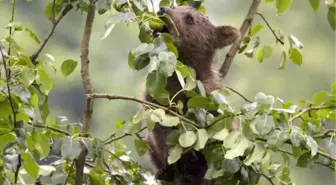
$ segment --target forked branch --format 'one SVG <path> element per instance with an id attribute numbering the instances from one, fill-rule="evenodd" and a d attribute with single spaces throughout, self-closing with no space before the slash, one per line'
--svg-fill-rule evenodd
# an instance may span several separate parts
<path id="1" fill-rule="evenodd" d="M 226 55 L 226 57 L 222 66 L 220 70 L 220 74 L 221 73 L 223 78 L 225 78 L 228 72 L 232 62 L 240 46 L 242 40 L 251 26 L 252 23 L 255 15 L 259 6 L 260 2 L 260 0 L 253 0 L 248 12 L 243 23 L 240 28 L 241 36 L 241 38 L 236 41 L 231 47 L 229 51 Z"/>

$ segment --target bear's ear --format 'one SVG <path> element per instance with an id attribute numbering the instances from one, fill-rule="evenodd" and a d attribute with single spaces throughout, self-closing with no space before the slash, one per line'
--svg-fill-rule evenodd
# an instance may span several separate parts
<path id="1" fill-rule="evenodd" d="M 222 48 L 229 45 L 233 44 L 233 42 L 234 42 L 241 37 L 240 31 L 236 28 L 228 25 L 222 25 L 224 26 L 219 26 L 215 28 L 216 30 L 216 35 L 214 39 L 215 39 L 215 47 L 218 48 Z"/>

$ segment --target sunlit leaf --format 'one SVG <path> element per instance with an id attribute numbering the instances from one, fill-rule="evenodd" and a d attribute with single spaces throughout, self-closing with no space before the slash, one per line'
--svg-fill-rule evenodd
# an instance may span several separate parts
<path id="1" fill-rule="evenodd" d="M 251 38 L 253 36 L 262 29 L 263 29 L 264 26 L 259 24 L 255 24 L 257 25 L 253 25 L 251 28 Z"/>
<path id="2" fill-rule="evenodd" d="M 141 156 L 145 155 L 147 150 L 147 146 L 145 142 L 141 140 L 137 139 L 134 140 L 134 145 L 137 152 L 139 156 Z"/>
<path id="3" fill-rule="evenodd" d="M 292 3 L 292 0 L 276 0 L 276 5 L 277 13 L 280 14 L 288 10 L 290 7 Z"/>
<path id="4" fill-rule="evenodd" d="M 195 133 L 196 132 L 191 131 L 188 131 L 184 132 L 184 133 L 180 135 L 179 140 L 179 142 L 181 146 L 187 148 L 185 147 L 190 147 L 192 145 L 196 142 L 197 137 Z"/>
<path id="5" fill-rule="evenodd" d="M 44 158 L 48 156 L 50 148 L 49 138 L 44 134 L 40 132 L 34 131 L 32 134 L 32 138 L 34 142 L 34 147 L 41 158 Z"/>
<path id="6" fill-rule="evenodd" d="M 296 64 L 300 66 L 302 63 L 302 56 L 299 50 L 295 48 L 292 48 L 289 52 L 290 57 L 289 55 L 289 57 L 292 61 L 295 65 Z"/>
<path id="7" fill-rule="evenodd" d="M 315 12 L 318 11 L 320 3 L 320 0 L 309 0 L 310 4 L 312 8 Z"/>
<path id="8" fill-rule="evenodd" d="M 317 153 L 318 149 L 318 145 L 314 139 L 310 136 L 306 136 L 307 140 L 307 144 L 311 150 L 311 156 L 314 157 Z"/>
<path id="9" fill-rule="evenodd" d="M 253 163 L 259 163 L 263 158 L 266 151 L 264 146 L 262 145 L 264 144 L 259 143 L 258 142 L 255 146 L 251 155 L 244 163 L 249 166 L 250 165 Z"/>
<path id="10" fill-rule="evenodd" d="M 227 159 L 233 159 L 239 156 L 243 156 L 244 153 L 246 149 L 250 147 L 250 141 L 245 138 L 243 138 L 235 147 L 231 149 L 226 152 L 224 157 Z"/>
<path id="11" fill-rule="evenodd" d="M 65 138 L 64 140 L 63 138 L 63 143 L 61 147 L 62 158 L 64 159 L 68 159 L 73 160 L 78 157 L 81 151 L 81 145 L 79 141 L 74 139 L 69 138 Z"/>
<path id="12" fill-rule="evenodd" d="M 29 153 L 22 153 L 21 156 L 24 162 L 24 168 L 27 172 L 30 175 L 35 178 L 38 176 L 39 169 L 39 165 L 36 162 L 33 156 Z"/>
<path id="13" fill-rule="evenodd" d="M 181 157 L 183 150 L 179 145 L 175 145 L 171 150 L 169 153 L 168 158 L 168 164 L 172 164 L 176 162 Z"/>
<path id="14" fill-rule="evenodd" d="M 194 148 L 197 150 L 203 149 L 205 146 L 208 140 L 208 135 L 206 130 L 204 129 L 197 129 L 197 140 Z"/>

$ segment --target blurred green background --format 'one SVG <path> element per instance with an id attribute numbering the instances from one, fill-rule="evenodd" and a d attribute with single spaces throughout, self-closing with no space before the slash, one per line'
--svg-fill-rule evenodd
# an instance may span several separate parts
<path id="1" fill-rule="evenodd" d="M 274 45 L 272 58 L 266 59 L 261 65 L 254 59 L 250 59 L 242 54 L 237 55 L 226 79 L 225 84 L 235 89 L 251 99 L 260 91 L 279 97 L 286 101 L 297 101 L 301 98 L 310 100 L 314 92 L 321 90 L 329 91 L 331 83 L 335 82 L 335 33 L 329 26 L 327 20 L 327 10 L 322 1 L 319 12 L 314 13 L 307 0 L 294 1 L 289 11 L 282 15 L 276 15 L 276 11 L 273 3 L 268 4 L 262 3 L 259 12 L 263 13 L 273 28 L 280 28 L 287 34 L 294 34 L 305 46 L 303 50 L 303 63 L 300 67 L 289 62 L 284 70 L 277 70 L 280 62 L 280 53 L 284 47 L 280 45 Z M 128 66 L 127 61 L 128 51 L 139 44 L 138 37 L 138 29 L 135 23 L 126 24 L 122 23 L 117 25 L 107 39 L 101 40 L 105 32 L 104 23 L 113 15 L 109 12 L 101 16 L 96 15 L 90 46 L 91 74 L 95 92 L 102 92 L 123 95 L 141 97 L 143 92 L 146 69 L 140 72 L 132 71 Z M 70 121 L 77 122 L 82 119 L 84 108 L 84 99 L 82 85 L 80 79 L 80 71 L 79 66 L 68 78 L 64 78 L 58 70 L 55 74 L 51 68 L 50 73 L 54 81 L 54 88 L 50 95 L 49 104 L 51 108 L 51 114 L 56 117 L 62 115 L 67 116 Z M 47 58 L 43 55 L 48 53 L 54 56 L 56 60 L 54 64 L 58 69 L 63 61 L 70 58 L 80 61 L 80 42 L 86 17 L 79 12 L 71 11 L 61 22 L 57 28 L 54 35 L 40 57 Z M 139 105 L 132 102 L 120 101 L 96 100 L 94 107 L 94 118 L 91 131 L 94 136 L 105 139 L 114 131 L 114 122 L 127 119 L 136 113 Z M 229 24 L 239 27 L 247 12 L 250 2 L 245 0 L 227 0 L 223 1 L 207 0 L 205 4 L 207 14 L 215 25 Z M 43 40 L 51 29 L 51 23 L 47 21 L 44 12 L 45 6 L 50 1 L 34 1 L 30 3 L 23 0 L 18 0 L 16 9 L 15 20 L 30 28 Z M 330 170 L 323 167 L 318 167 L 314 169 L 301 169 L 293 166 L 292 173 L 293 180 L 299 185 L 316 185 L 335 184 L 335 176 Z M 39 46 L 28 37 L 26 33 L 18 33 L 15 38 L 27 54 L 32 54 Z M 10 18 L 11 5 L 9 0 L 0 3 L 0 24 L 2 28 L 7 24 Z M 273 35 L 266 27 L 258 35 L 262 35 L 261 45 L 271 44 L 275 42 Z M 229 99 L 234 105 L 243 103 L 240 98 L 233 96 Z M 219 62 L 223 61 L 227 48 L 220 51 Z M 2 39 L 8 34 L 8 30 L 0 29 L 0 35 Z M 264 24 L 260 17 L 256 17 L 254 23 Z M 125 141 L 132 149 L 132 142 Z"/>

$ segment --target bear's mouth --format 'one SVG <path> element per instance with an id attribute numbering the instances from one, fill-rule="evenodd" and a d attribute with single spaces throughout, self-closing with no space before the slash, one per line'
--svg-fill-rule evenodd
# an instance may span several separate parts
<path id="1" fill-rule="evenodd" d="M 160 34 L 165 33 L 169 33 L 169 31 L 167 25 L 162 26 L 161 28 L 154 30 L 153 31 L 153 35 L 154 37 L 158 37 Z"/>

